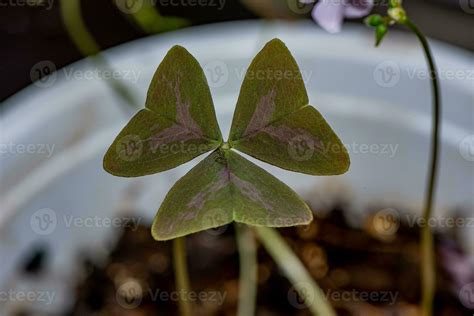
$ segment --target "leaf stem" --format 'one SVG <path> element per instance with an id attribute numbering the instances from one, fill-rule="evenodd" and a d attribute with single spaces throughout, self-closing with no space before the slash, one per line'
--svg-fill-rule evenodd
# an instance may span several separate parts
<path id="1" fill-rule="evenodd" d="M 427 40 L 414 23 L 408 19 L 404 24 L 415 33 L 422 45 L 430 70 L 430 75 L 432 86 L 433 110 L 432 121 L 432 129 L 430 149 L 430 163 L 427 181 L 427 188 L 423 213 L 423 219 L 428 223 L 431 216 L 434 202 L 433 203 L 437 179 L 440 141 L 439 137 L 440 131 L 440 114 L 441 110 L 439 84 L 434 60 Z M 422 316 L 431 316 L 433 312 L 433 306 L 436 284 L 436 270 L 433 235 L 429 225 L 424 225 L 421 229 L 421 266 L 422 300 Z"/>
<path id="2" fill-rule="evenodd" d="M 177 290 L 182 294 L 179 301 L 179 306 L 180 312 L 182 316 L 192 316 L 191 302 L 188 301 L 188 295 L 190 291 L 190 283 L 188 275 L 186 255 L 186 248 L 185 237 L 180 237 L 173 240 L 173 250 L 174 266 L 176 285 Z"/>
<path id="3" fill-rule="evenodd" d="M 235 223 L 235 228 L 237 244 L 239 252 L 240 264 L 239 293 L 239 299 L 237 316 L 248 316 L 255 315 L 256 306 L 257 288 L 257 250 L 256 241 L 252 230 L 247 225 Z"/>
<path id="4" fill-rule="evenodd" d="M 336 316 L 335 312 L 325 297 L 324 292 L 320 289 L 299 259 L 292 251 L 285 241 L 275 228 L 263 227 L 255 227 L 255 230 L 264 246 L 280 268 L 291 282 L 300 295 L 304 300 L 309 309 L 313 315 L 326 316 Z"/>

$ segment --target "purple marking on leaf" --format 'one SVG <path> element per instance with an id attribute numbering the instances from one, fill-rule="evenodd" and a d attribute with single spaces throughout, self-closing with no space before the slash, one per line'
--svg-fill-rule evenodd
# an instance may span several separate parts
<path id="1" fill-rule="evenodd" d="M 195 195 L 187 204 L 187 208 L 193 210 L 192 212 L 185 215 L 183 215 L 183 219 L 188 220 L 196 218 L 197 212 L 204 207 L 205 203 L 215 198 L 218 192 L 229 185 L 231 183 L 235 185 L 241 192 L 241 193 L 252 201 L 262 205 L 266 210 L 270 212 L 274 210 L 274 206 L 265 199 L 257 188 L 251 183 L 241 179 L 234 174 L 226 167 L 219 172 L 217 176 L 217 180 L 206 185 L 204 189 Z"/>
<path id="2" fill-rule="evenodd" d="M 166 218 L 162 220 L 162 224 L 158 227 L 162 234 L 169 234 L 173 231 L 175 226 L 175 222 L 173 219 L 169 218 Z"/>
<path id="3" fill-rule="evenodd" d="M 231 182 L 240 190 L 242 194 L 254 202 L 255 202 L 263 206 L 266 210 L 270 212 L 273 211 L 274 207 L 269 203 L 265 200 L 265 198 L 261 196 L 261 192 L 251 183 L 246 181 L 239 178 L 233 174 L 230 175 L 231 179 Z"/>
<path id="4" fill-rule="evenodd" d="M 184 220 L 185 221 L 195 219 L 197 215 L 197 211 L 195 210 L 192 211 L 187 213 L 183 213 L 180 217 L 180 220 Z"/>
<path id="5" fill-rule="evenodd" d="M 311 141 L 314 150 L 317 150 L 323 153 L 324 146 L 323 142 L 299 127 L 294 129 L 284 125 L 276 126 L 270 125 L 273 114 L 276 108 L 275 102 L 276 92 L 272 87 L 269 93 L 261 98 L 244 133 L 244 137 L 252 137 L 256 135 L 260 132 L 264 132 L 282 143 L 287 144 L 289 143 L 298 137 Z"/>
<path id="6" fill-rule="evenodd" d="M 265 127 L 263 131 L 267 133 L 272 137 L 276 138 L 278 140 L 283 143 L 288 144 L 292 142 L 297 139 L 305 140 L 307 144 L 313 148 L 310 149 L 316 150 L 324 154 L 324 145 L 322 141 L 304 130 L 299 128 L 293 129 L 289 127 L 284 125 L 276 126 L 269 126 Z"/>
<path id="7" fill-rule="evenodd" d="M 176 100 L 176 122 L 187 129 L 189 133 L 197 138 L 201 138 L 204 136 L 202 131 L 200 127 L 197 123 L 192 117 L 190 113 L 190 105 L 191 105 L 189 101 L 183 102 L 181 98 L 181 94 L 179 88 L 180 82 L 178 76 L 174 89 Z"/>
<path id="8" fill-rule="evenodd" d="M 199 210 L 203 208 L 204 204 L 209 200 L 212 200 L 218 192 L 229 184 L 229 173 L 228 169 L 224 168 L 218 173 L 217 180 L 208 184 L 205 188 L 193 197 L 189 203 L 186 204 L 189 209 L 195 209 Z"/>
<path id="9" fill-rule="evenodd" d="M 201 139 L 205 137 L 200 127 L 192 117 L 190 111 L 190 107 L 191 105 L 189 101 L 183 101 L 181 97 L 179 76 L 173 88 L 173 83 L 168 83 L 173 90 L 176 98 L 176 121 L 169 127 L 150 137 L 150 145 L 153 151 L 165 144 L 180 141 L 186 141 L 194 139 Z"/>
<path id="10" fill-rule="evenodd" d="M 269 93 L 261 98 L 244 133 L 243 137 L 249 137 L 253 136 L 253 134 L 257 133 L 267 126 L 271 122 L 272 116 L 275 110 L 275 102 L 276 92 L 273 87 Z"/>
<path id="11" fill-rule="evenodd" d="M 280 142 L 287 143 L 299 135 L 305 134 L 307 133 L 303 130 L 298 128 L 294 129 L 284 125 L 281 125 L 276 127 L 274 126 L 268 126 L 263 129 L 263 131 L 280 141 Z"/>
<path id="12" fill-rule="evenodd" d="M 156 134 L 151 136 L 150 141 L 150 146 L 152 151 L 156 151 L 156 149 L 165 144 L 168 144 L 179 141 L 185 141 L 193 139 L 190 135 L 188 131 L 182 128 L 182 126 L 175 124 Z"/>

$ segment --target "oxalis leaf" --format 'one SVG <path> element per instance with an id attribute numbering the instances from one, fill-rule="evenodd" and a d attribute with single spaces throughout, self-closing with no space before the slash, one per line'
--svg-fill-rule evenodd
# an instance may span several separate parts
<path id="1" fill-rule="evenodd" d="M 146 101 L 146 108 L 137 113 L 119 134 L 107 152 L 104 158 L 104 169 L 113 175 L 127 177 L 133 177 L 151 174 L 167 170 L 180 165 L 202 154 L 218 147 L 222 142 L 222 137 L 219 129 L 209 88 L 204 74 L 199 64 L 187 50 L 179 46 L 175 46 L 168 53 L 156 71 L 149 88 Z"/>
<path id="2" fill-rule="evenodd" d="M 224 145 L 217 122 L 210 92 L 203 72 L 197 61 L 182 47 L 176 46 L 171 49 L 155 73 L 148 92 L 145 109 L 139 111 L 119 134 L 104 157 L 104 169 L 112 174 L 127 177 L 140 176 L 163 171 L 180 165 L 207 151 L 214 151 L 176 183 L 167 195 L 153 222 L 152 233 L 156 240 L 165 240 L 224 225 L 234 221 L 256 226 L 282 227 L 306 224 L 312 220 L 312 213 L 306 204 L 290 188 L 268 173 L 236 153 L 235 149 L 282 168 L 315 175 L 330 175 L 344 173 L 350 165 L 348 153 L 341 142 L 318 111 L 308 105 L 308 98 L 298 66 L 285 45 L 278 39 L 269 42 L 255 58 L 248 70 L 241 90 L 231 129 L 229 143 Z"/>
<path id="3" fill-rule="evenodd" d="M 154 238 L 158 240 L 165 240 L 224 225 L 234 221 L 256 226 L 283 227 L 306 224 L 312 220 L 312 212 L 293 190 L 267 172 L 239 155 L 230 149 L 219 148 L 195 167 L 175 184 L 166 197 L 159 210 L 153 223 L 152 232 Z"/>
<path id="4" fill-rule="evenodd" d="M 344 146 L 320 113 L 314 108 L 310 106 L 302 76 L 296 63 L 290 52 L 280 40 L 274 39 L 265 46 L 254 59 L 247 72 L 240 93 L 233 119 L 229 142 L 232 147 L 263 161 L 285 169 L 313 175 L 330 175 L 341 174 L 347 171 L 350 163 L 349 156 Z"/>

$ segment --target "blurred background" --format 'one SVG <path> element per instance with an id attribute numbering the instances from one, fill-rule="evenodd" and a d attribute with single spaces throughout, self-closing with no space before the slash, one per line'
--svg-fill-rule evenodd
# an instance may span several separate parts
<path id="1" fill-rule="evenodd" d="M 303 9 L 298 15 L 291 8 L 297 6 L 296 0 L 227 0 L 223 1 L 215 0 L 215 5 L 204 6 L 190 5 L 180 1 L 121 0 L 73 0 L 75 3 L 68 19 L 75 20 L 82 16 L 84 28 L 91 34 L 99 49 L 105 49 L 148 35 L 191 26 L 226 21 L 253 19 L 258 17 L 294 19 L 310 19 L 310 10 Z M 61 8 L 61 0 L 2 0 L 0 10 L 0 39 L 2 46 L 0 53 L 1 62 L 0 100 L 4 99 L 31 83 L 30 70 L 38 61 L 51 60 L 58 69 L 82 58 L 84 52 L 78 48 L 64 23 L 65 15 Z M 408 12 L 425 33 L 429 36 L 466 49 L 474 50 L 474 22 L 473 5 L 471 0 L 409 0 L 404 5 Z M 149 1 L 152 7 L 145 5 Z M 379 11 L 385 10 L 378 6 Z"/>
<path id="2" fill-rule="evenodd" d="M 300 67 L 310 99 L 342 139 L 351 154 L 351 169 L 347 174 L 333 177 L 312 177 L 285 171 L 256 161 L 300 194 L 313 209 L 316 220 L 308 226 L 279 230 L 340 315 L 371 316 L 419 316 L 420 285 L 418 217 L 423 203 L 431 126 L 430 82 L 425 60 L 417 39 L 403 28 L 391 30 L 381 46 L 375 49 L 373 30 L 364 26 L 361 19 L 347 20 L 340 34 L 329 34 L 311 20 L 312 3 L 303 5 L 294 0 L 0 0 L 0 101 L 0 316 L 105 315 L 177 315 L 177 301 L 157 299 L 156 292 L 175 293 L 170 242 L 155 242 L 150 235 L 150 223 L 169 188 L 197 162 L 158 174 L 134 179 L 115 178 L 102 169 L 102 157 L 116 135 L 143 104 L 152 75 L 170 47 L 177 44 L 187 47 L 204 68 L 214 100 L 217 116 L 224 135 L 228 132 L 243 76 L 253 56 L 271 38 L 280 37 L 291 50 Z M 473 316 L 474 304 L 474 4 L 472 0 L 406 0 L 403 5 L 417 26 L 429 37 L 440 74 L 443 106 L 441 167 L 433 227 L 436 238 L 437 284 L 435 316 Z M 196 315 L 235 315 L 238 301 L 239 272 L 238 253 L 232 224 L 187 237 L 192 290 L 207 297 L 196 304 Z M 257 316 L 311 315 L 300 296 L 263 247 L 259 243 Z M 386 1 L 377 1 L 373 11 L 386 14 Z"/>

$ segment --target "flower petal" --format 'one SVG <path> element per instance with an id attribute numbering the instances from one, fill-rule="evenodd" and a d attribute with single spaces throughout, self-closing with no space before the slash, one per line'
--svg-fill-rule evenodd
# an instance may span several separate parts
<path id="1" fill-rule="evenodd" d="M 344 17 L 344 4 L 345 0 L 322 0 L 316 4 L 313 10 L 312 15 L 313 19 L 323 28 L 327 31 L 331 33 L 336 33 L 341 30 L 342 24 Z"/>
<path id="2" fill-rule="evenodd" d="M 346 4 L 344 8 L 344 16 L 348 18 L 358 18 L 363 17 L 369 14 L 372 9 L 373 5 L 373 0 L 347 0 Z"/>

